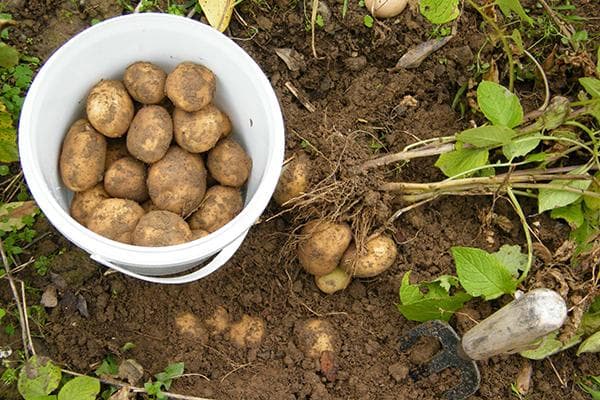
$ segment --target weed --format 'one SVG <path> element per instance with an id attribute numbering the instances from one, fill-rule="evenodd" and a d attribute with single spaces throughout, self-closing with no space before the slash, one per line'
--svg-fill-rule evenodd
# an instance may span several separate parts
<path id="1" fill-rule="evenodd" d="M 372 28 L 374 24 L 374 20 L 372 16 L 368 15 L 365 15 L 363 19 L 363 23 L 366 27 L 371 28 Z"/>
<path id="2" fill-rule="evenodd" d="M 53 257 L 43 256 L 38 256 L 34 262 L 33 266 L 36 271 L 38 275 L 42 276 L 46 275 L 49 269 L 52 258 Z"/>

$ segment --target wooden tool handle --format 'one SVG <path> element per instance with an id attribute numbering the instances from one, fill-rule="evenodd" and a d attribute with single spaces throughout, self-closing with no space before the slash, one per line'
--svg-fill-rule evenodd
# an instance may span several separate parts
<path id="1" fill-rule="evenodd" d="M 464 335 L 462 341 L 462 347 L 466 355 L 474 360 L 482 360 L 495 355 L 511 353 L 521 351 L 530 347 L 532 343 L 562 326 L 567 316 L 567 308 L 564 299 L 557 293 L 548 289 L 535 289 L 511 302 L 478 324 Z"/>

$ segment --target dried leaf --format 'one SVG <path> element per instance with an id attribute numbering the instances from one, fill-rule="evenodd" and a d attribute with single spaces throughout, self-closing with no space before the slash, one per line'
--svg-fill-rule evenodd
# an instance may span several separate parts
<path id="1" fill-rule="evenodd" d="M 230 22 L 235 4 L 235 0 L 198 0 L 199 3 L 210 25 L 221 32 L 226 30 Z"/>
<path id="2" fill-rule="evenodd" d="M 299 71 L 305 68 L 306 65 L 304 60 L 304 56 L 300 53 L 293 49 L 289 48 L 276 48 L 275 51 L 278 56 L 284 61 L 289 70 L 294 71 Z"/>
<path id="3" fill-rule="evenodd" d="M 529 392 L 531 384 L 531 380 L 533 369 L 530 361 L 525 358 L 524 364 L 516 378 L 516 387 L 520 394 L 525 395 Z"/>
<path id="4" fill-rule="evenodd" d="M 392 71 L 396 71 L 402 68 L 409 69 L 418 67 L 429 55 L 438 50 L 450 41 L 453 37 L 452 35 L 441 38 L 429 40 L 418 45 L 408 50 L 400 59 Z"/>
<path id="5" fill-rule="evenodd" d="M 6 203 L 0 206 L 0 230 L 7 232 L 23 228 L 26 224 L 28 219 L 34 217 L 39 210 L 34 201 L 27 201 L 23 202 L 16 202 Z"/>
<path id="6" fill-rule="evenodd" d="M 122 387 L 109 398 L 109 400 L 127 400 L 129 399 L 130 389 L 129 387 Z"/>
<path id="7" fill-rule="evenodd" d="M 89 318 L 89 314 L 87 306 L 87 303 L 84 297 L 81 294 L 77 296 L 77 300 L 76 305 L 77 309 L 82 316 L 86 318 Z"/>
<path id="8" fill-rule="evenodd" d="M 133 385 L 137 384 L 142 378 L 144 373 L 143 367 L 139 363 L 133 359 L 125 359 L 119 366 L 118 371 L 118 376 Z"/>
<path id="9" fill-rule="evenodd" d="M 57 306 L 58 304 L 57 294 L 57 290 L 55 286 L 51 285 L 47 287 L 42 295 L 40 302 L 43 306 L 49 308 L 53 308 Z"/>

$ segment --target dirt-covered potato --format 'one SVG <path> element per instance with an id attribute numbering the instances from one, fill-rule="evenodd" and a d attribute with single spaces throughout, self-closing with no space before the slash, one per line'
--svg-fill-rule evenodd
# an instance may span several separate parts
<path id="1" fill-rule="evenodd" d="M 277 204 L 282 205 L 292 199 L 306 192 L 309 183 L 310 165 L 310 159 L 305 153 L 301 152 L 296 154 L 292 160 L 283 167 L 278 184 L 275 190 L 273 197 Z"/>
<path id="2" fill-rule="evenodd" d="M 294 329 L 297 341 L 297 345 L 307 358 L 319 359 L 324 352 L 328 352 L 337 353 L 339 346 L 339 341 L 337 333 L 331 323 L 322 319 L 311 319 L 297 323 Z"/>
<path id="3" fill-rule="evenodd" d="M 154 163 L 161 159 L 165 154 L 169 148 L 173 137 L 173 125 L 172 120 L 168 112 L 164 107 L 156 105 L 150 105 L 139 110 L 135 116 L 129 128 L 127 136 L 127 148 L 130 154 L 136 158 L 146 163 Z"/>
<path id="4" fill-rule="evenodd" d="M 202 324 L 200 320 L 192 313 L 187 312 L 177 316 L 175 319 L 175 324 L 179 333 L 184 336 L 189 336 L 200 341 L 200 343 L 206 343 L 208 339 L 208 334 L 206 328 Z"/>
<path id="5" fill-rule="evenodd" d="M 263 319 L 259 317 L 252 317 L 248 315 L 243 315 L 240 321 L 234 323 L 230 326 L 229 337 L 232 342 L 238 347 L 258 347 L 264 338 L 266 325 Z"/>
<path id="6" fill-rule="evenodd" d="M 190 152 L 197 153 L 205 152 L 214 147 L 220 138 L 229 134 L 232 128 L 231 123 L 227 115 L 212 104 L 209 105 L 196 112 L 189 112 L 179 109 L 175 109 L 173 116 L 174 136 L 177 143 L 183 148 Z"/>
<path id="7" fill-rule="evenodd" d="M 106 140 L 104 136 L 100 134 L 84 119 L 80 119 L 71 126 L 63 142 L 60 156 L 59 165 L 61 177 L 63 182 L 67 188 L 73 191 L 83 191 L 92 188 L 103 179 L 106 155 Z"/>
<path id="8" fill-rule="evenodd" d="M 211 233 L 219 229 L 233 219 L 243 208 L 243 201 L 240 189 L 218 185 L 208 189 L 204 198 L 198 210 L 191 215 L 189 222 L 191 229 L 202 229 Z"/>
<path id="9" fill-rule="evenodd" d="M 131 97 L 142 104 L 157 104 L 161 102 L 165 95 L 165 83 L 167 75 L 161 68 L 156 65 L 149 62 L 144 62 L 140 61 L 128 66 L 124 73 L 123 82 Z"/>
<path id="10" fill-rule="evenodd" d="M 302 228 L 300 242 L 298 246 L 298 256 L 301 266 L 308 272 L 314 275 L 320 276 L 325 275 L 333 271 L 336 267 L 351 241 L 352 237 L 352 232 L 349 226 L 344 223 L 335 223 L 319 220 L 313 220 L 308 223 Z"/>
<path id="11" fill-rule="evenodd" d="M 199 207 L 206 191 L 206 170 L 203 162 L 199 155 L 188 152 L 173 144 L 161 160 L 151 165 L 149 169 L 147 183 L 150 197 L 155 206 L 162 210 L 167 210 L 185 218 Z"/>
<path id="12" fill-rule="evenodd" d="M 89 217 L 100 202 L 110 197 L 109 196 L 104 189 L 103 184 L 100 183 L 92 188 L 82 192 L 76 192 L 70 206 L 70 215 L 81 224 L 85 226 Z"/>
<path id="13" fill-rule="evenodd" d="M 140 218 L 144 215 L 144 211 L 141 206 L 132 200 L 114 198 L 110 198 L 100 202 L 88 219 L 87 227 L 94 232 L 113 240 L 129 244 L 132 244 L 132 234 Z"/>
<path id="14" fill-rule="evenodd" d="M 209 318 L 205 320 L 205 324 L 210 328 L 210 335 L 220 334 L 224 332 L 229 328 L 231 323 L 231 319 L 228 311 L 222 306 L 218 306 L 213 313 Z"/>
<path id="15" fill-rule="evenodd" d="M 87 97 L 86 108 L 87 116 L 92 126 L 99 132 L 108 137 L 120 137 L 126 133 L 133 118 L 134 114 L 134 107 L 133 102 L 124 86 L 120 81 L 112 80 L 103 80 L 94 86 Z"/>
<path id="16" fill-rule="evenodd" d="M 107 142 L 105 169 L 108 169 L 112 163 L 122 158 L 126 157 L 130 155 L 127 149 L 125 138 L 119 138 L 117 139 L 108 139 Z"/>
<path id="17" fill-rule="evenodd" d="M 104 181 L 104 188 L 109 195 L 116 198 L 121 198 L 133 200 L 139 203 L 146 201 L 148 198 L 148 190 L 146 184 L 146 179 L 147 175 L 146 166 L 141 162 L 129 156 L 116 160 L 106 171 Z"/>
<path id="18" fill-rule="evenodd" d="M 391 267 L 397 256 L 397 248 L 393 239 L 385 235 L 380 235 L 366 242 L 364 253 L 358 254 L 354 242 L 350 245 L 344 254 L 339 266 L 349 274 L 355 277 L 363 278 L 376 276 Z"/>
<path id="19" fill-rule="evenodd" d="M 168 211 L 151 211 L 140 218 L 138 223 L 133 232 L 133 245 L 154 247 L 174 245 L 184 243 L 191 240 L 192 233 L 188 225 L 180 216 Z"/>
<path id="20" fill-rule="evenodd" d="M 315 276 L 315 282 L 318 288 L 323 292 L 328 294 L 332 294 L 338 291 L 343 290 L 347 288 L 351 281 L 351 276 L 342 269 L 338 267 L 331 272 L 325 275 L 319 276 Z"/>
<path id="21" fill-rule="evenodd" d="M 211 233 L 207 231 L 202 229 L 192 229 L 192 236 L 191 240 L 195 240 L 200 239 L 209 235 Z"/>
<path id="22" fill-rule="evenodd" d="M 207 106 L 212 101 L 216 87 L 216 80 L 215 76 L 211 70 L 201 65 L 190 62 L 183 62 L 176 67 L 167 77 L 165 86 L 166 94 L 176 107 L 188 112 L 192 112 L 197 111 Z"/>
<path id="23" fill-rule="evenodd" d="M 249 177 L 252 166 L 252 161 L 240 144 L 230 138 L 226 138 L 219 141 L 215 147 L 208 153 L 207 162 L 207 166 L 210 173 L 220 184 L 233 187 L 239 187 L 243 185 Z"/>

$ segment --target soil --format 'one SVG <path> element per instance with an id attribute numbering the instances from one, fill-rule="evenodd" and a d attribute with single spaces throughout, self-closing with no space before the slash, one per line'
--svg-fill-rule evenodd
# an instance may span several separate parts
<path id="1" fill-rule="evenodd" d="M 440 346 L 436 341 L 424 341 L 407 353 L 399 352 L 399 338 L 417 323 L 406 321 L 396 309 L 401 278 L 410 269 L 414 280 L 430 279 L 454 271 L 449 247 L 463 245 L 495 250 L 502 244 L 525 244 L 518 220 L 508 203 L 487 198 L 459 197 L 440 199 L 407 213 L 396 223 L 399 257 L 390 270 L 375 278 L 354 280 L 346 291 L 324 296 L 294 258 L 279 251 L 286 248 L 299 220 L 320 211 L 307 209 L 303 215 L 279 214 L 280 209 L 271 203 L 260 223 L 253 227 L 239 251 L 224 267 L 201 281 L 176 287 L 149 284 L 108 271 L 60 236 L 42 217 L 36 225 L 40 238 L 22 258 L 60 253 L 52 259 L 49 275 L 22 274 L 32 288 L 32 300 L 53 282 L 59 289 L 59 306 L 48 309 L 47 323 L 35 331 L 37 349 L 68 369 L 91 374 L 108 353 L 138 361 L 145 369 L 145 380 L 174 362 L 184 362 L 189 375 L 173 382 L 172 392 L 217 399 L 436 399 L 457 382 L 457 371 L 449 370 L 415 382 L 409 377 L 409 370 L 429 360 Z M 493 56 L 489 46 L 479 53 L 486 39 L 477 16 L 467 9 L 458 24 L 458 35 L 416 69 L 389 71 L 408 48 L 429 39 L 430 27 L 413 7 L 399 17 L 377 23 L 370 29 L 363 24 L 364 9 L 351 0 L 347 16 L 341 18 L 342 1 L 328 0 L 324 29 L 317 29 L 315 42 L 318 58 L 313 57 L 304 8 L 309 2 L 281 0 L 243 1 L 227 33 L 257 61 L 273 84 L 285 117 L 288 155 L 305 147 L 315 164 L 314 180 L 329 175 L 330 156 L 345 154 L 339 176 L 354 174 L 349 166 L 379 154 L 396 151 L 415 140 L 449 135 L 470 125 L 468 120 L 450 107 L 457 89 L 474 75 L 471 66 L 478 52 L 484 61 Z M 95 19 L 105 19 L 124 12 L 116 1 L 7 0 L 7 8 L 20 23 L 13 40 L 23 51 L 45 59 L 59 46 Z M 577 357 L 573 349 L 534 363 L 529 399 L 588 399 L 575 383 L 579 377 L 600 372 L 599 356 L 588 353 Z M 471 399 L 507 399 L 524 361 L 513 354 L 478 363 L 482 377 L 480 390 Z M 334 325 L 339 344 L 332 359 L 316 361 L 303 356 L 295 329 L 300 322 L 313 318 L 322 318 Z M 211 331 L 206 321 L 223 307 L 234 322 L 246 315 L 262 318 L 266 324 L 265 336 L 259 346 L 234 346 L 227 333 Z M 526 213 L 537 227 L 540 239 L 551 252 L 559 248 L 569 234 L 567 225 L 535 213 L 535 205 L 525 202 Z M 391 177 L 415 182 L 442 179 L 431 158 L 412 162 L 398 170 L 380 171 L 372 179 Z M 492 302 L 471 301 L 463 312 L 451 321 L 461 335 L 472 325 L 467 317 L 483 319 L 508 300 L 503 298 Z M 553 92 L 569 95 L 581 69 L 571 66 L 556 69 L 552 85 Z M 376 194 L 370 215 L 375 226 L 398 205 L 392 199 Z M 276 48 L 293 48 L 304 57 L 299 70 L 291 71 L 275 53 Z M 524 82 L 518 88 L 530 111 L 541 105 L 543 92 Z M 286 81 L 305 92 L 317 111 L 309 112 L 285 87 Z M 597 16 L 599 9 L 596 1 L 575 1 L 579 15 Z M 590 37 L 598 37 L 599 27 L 597 18 L 586 25 Z M 509 225 L 484 223 L 491 210 Z M 16 338 L 0 336 L 0 342 L 18 345 Z M 4 286 L 0 291 L 3 304 L 11 298 Z M 196 328 L 181 329 L 180 317 Z M 360 192 L 366 199 L 372 188 L 368 184 Z M 123 352 L 122 348 L 128 341 L 136 346 Z M 531 276 L 544 265 L 538 260 Z"/>

